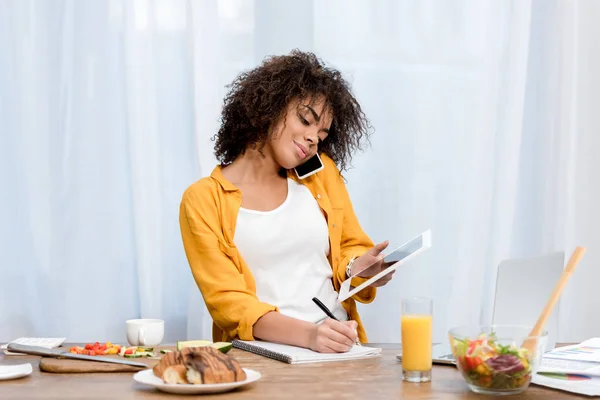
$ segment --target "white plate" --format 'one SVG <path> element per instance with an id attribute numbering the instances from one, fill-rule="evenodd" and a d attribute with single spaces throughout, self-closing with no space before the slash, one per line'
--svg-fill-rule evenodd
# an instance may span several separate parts
<path id="1" fill-rule="evenodd" d="M 32 372 L 32 368 L 31 364 L 27 363 L 27 364 L 0 366 L 0 380 L 7 380 L 21 378 L 30 375 Z"/>
<path id="2" fill-rule="evenodd" d="M 258 372 L 250 369 L 244 368 L 243 369 L 247 375 L 246 380 L 237 382 L 214 384 L 166 384 L 162 379 L 155 376 L 152 369 L 143 370 L 134 374 L 133 379 L 140 383 L 156 387 L 158 389 L 165 392 L 179 394 L 200 394 L 219 393 L 229 391 L 239 387 L 247 385 L 260 379 L 262 375 Z"/>

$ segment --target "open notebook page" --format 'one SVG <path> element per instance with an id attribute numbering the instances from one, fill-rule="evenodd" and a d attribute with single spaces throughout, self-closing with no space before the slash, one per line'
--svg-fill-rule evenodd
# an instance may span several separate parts
<path id="1" fill-rule="evenodd" d="M 233 347 L 274 359 L 291 364 L 310 363 L 336 361 L 353 360 L 365 358 L 376 357 L 381 354 L 382 349 L 378 348 L 362 346 L 353 346 L 350 351 L 343 353 L 320 353 L 307 349 L 293 346 L 261 341 L 252 341 L 232 340 Z"/>

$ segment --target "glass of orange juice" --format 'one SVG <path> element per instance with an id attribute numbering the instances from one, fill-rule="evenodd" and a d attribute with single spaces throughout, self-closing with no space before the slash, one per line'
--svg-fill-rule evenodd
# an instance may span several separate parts
<path id="1" fill-rule="evenodd" d="M 432 358 L 432 299 L 423 297 L 413 297 L 402 300 L 401 331 L 403 380 L 411 382 L 427 382 L 431 380 Z"/>

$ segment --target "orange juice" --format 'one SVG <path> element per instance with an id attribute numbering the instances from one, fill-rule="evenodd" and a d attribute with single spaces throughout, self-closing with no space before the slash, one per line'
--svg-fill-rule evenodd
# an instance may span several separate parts
<path id="1" fill-rule="evenodd" d="M 411 371 L 429 371 L 432 367 L 432 315 L 402 315 L 401 320 L 402 352 L 402 366 L 404 370 Z"/>

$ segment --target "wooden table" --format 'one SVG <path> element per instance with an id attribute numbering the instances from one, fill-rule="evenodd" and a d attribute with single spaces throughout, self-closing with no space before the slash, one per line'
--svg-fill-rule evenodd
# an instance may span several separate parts
<path id="1" fill-rule="evenodd" d="M 202 397 L 208 399 L 262 399 L 361 399 L 368 400 L 409 398 L 414 399 L 487 399 L 492 397 L 471 393 L 457 370 L 454 366 L 434 366 L 432 382 L 420 384 L 402 382 L 401 364 L 395 357 L 399 350 L 399 345 L 372 344 L 385 349 L 381 358 L 330 363 L 295 365 L 290 365 L 235 349 L 230 352 L 242 366 L 260 371 L 262 377 L 258 382 L 233 392 Z M 1 354 L 0 365 L 18 364 L 30 362 L 35 370 L 30 376 L 16 380 L 0 381 L 0 399 L 102 399 L 106 398 L 125 399 L 192 398 L 164 393 L 134 381 L 131 373 L 59 374 L 39 372 L 39 356 L 6 356 Z M 525 393 L 507 399 L 562 399 L 587 398 L 531 385 Z"/>

